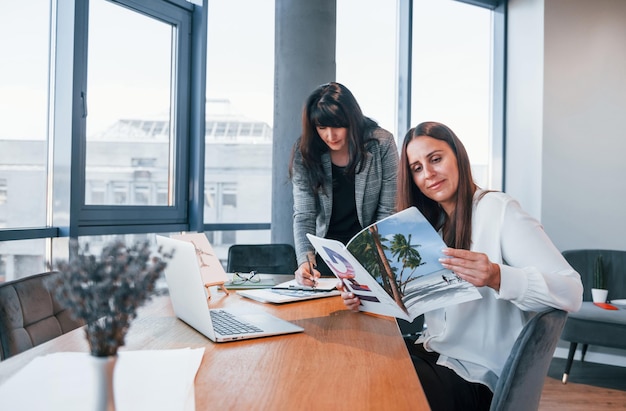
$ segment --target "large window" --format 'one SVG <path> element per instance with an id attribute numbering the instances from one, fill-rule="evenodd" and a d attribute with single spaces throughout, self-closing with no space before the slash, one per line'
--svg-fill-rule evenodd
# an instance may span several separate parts
<path id="1" fill-rule="evenodd" d="M 0 53 L 2 60 L 0 67 L 0 229 L 20 229 L 45 226 L 47 221 L 47 156 L 48 140 L 47 136 L 48 92 L 48 60 L 50 21 L 50 0 L 34 0 L 29 2 L 13 1 L 0 1 L 0 13 L 3 17 L 3 22 L 0 26 Z M 15 279 L 22 272 L 33 274 L 45 270 L 45 240 L 40 240 L 0 241 L 0 281 Z"/>
<path id="2" fill-rule="evenodd" d="M 190 125 L 189 110 L 191 43 L 188 34 L 193 29 L 189 10 L 164 2 L 114 3 L 107 0 L 90 0 L 88 9 L 86 75 L 83 107 L 74 106 L 86 119 L 84 126 L 73 131 L 85 160 L 77 166 L 84 181 L 79 181 L 85 192 L 80 217 L 80 227 L 101 226 L 104 222 L 108 225 L 152 225 L 157 212 L 161 222 L 167 219 L 174 223 L 186 223 L 188 186 L 182 182 L 186 178 L 189 161 L 187 152 Z"/>
<path id="3" fill-rule="evenodd" d="M 157 187 L 169 184 L 171 174 L 170 149 L 174 140 L 172 96 L 172 68 L 173 56 L 176 50 L 176 29 L 171 25 L 104 0 L 91 0 L 89 9 L 88 80 L 87 84 L 88 98 L 86 172 L 86 204 L 133 205 L 172 205 L 172 196 L 157 196 Z M 132 195 L 117 196 L 115 188 L 119 181 L 129 185 Z M 135 157 L 140 153 L 142 158 Z"/>
<path id="4" fill-rule="evenodd" d="M 271 219 L 272 171 L 272 140 L 274 77 L 274 1 L 242 0 L 210 0 L 207 40 L 206 121 L 206 135 L 204 223 L 229 226 L 232 229 L 207 232 L 217 253 L 224 259 L 230 245 L 234 243 L 260 243 L 269 241 L 269 230 L 252 230 L 240 229 L 244 224 L 269 224 Z"/>
<path id="5" fill-rule="evenodd" d="M 197 46 L 199 51 L 192 55 L 194 20 L 199 34 L 206 25 L 204 10 L 185 0 L 86 0 L 77 2 L 35 0 L 28 2 L 1 2 L 0 13 L 6 20 L 0 27 L 0 52 L 5 58 L 0 68 L 0 224 L 0 279 L 9 280 L 46 270 L 57 250 L 63 252 L 67 236 L 126 234 L 186 230 L 189 226 L 189 141 L 192 137 L 191 123 L 200 128 L 197 113 L 189 113 L 195 83 L 204 87 L 203 66 L 194 65 L 194 55 L 204 61 L 206 51 Z M 95 244 L 106 240 L 92 236 L 90 241 Z"/>
<path id="6" fill-rule="evenodd" d="M 411 103 L 411 124 L 415 125 L 423 121 L 439 121 L 450 127 L 463 142 L 468 152 L 477 184 L 485 188 L 499 188 L 489 186 L 489 173 L 491 132 L 492 54 L 493 33 L 492 10 L 454 1 L 426 0 L 414 0 L 413 21 L 413 51 Z"/>
<path id="7" fill-rule="evenodd" d="M 350 89 L 359 103 L 364 114 L 376 120 L 380 126 L 397 135 L 395 114 L 396 82 L 396 20 L 397 6 L 395 1 L 381 0 L 337 0 L 337 44 L 336 49 L 337 71 L 337 81 L 343 84 Z"/>
<path id="8" fill-rule="evenodd" d="M 381 126 L 392 132 L 400 145 L 407 129 L 398 130 L 396 120 L 400 114 L 410 119 L 410 127 L 424 121 L 439 121 L 451 127 L 466 145 L 472 164 L 475 179 L 480 186 L 487 188 L 501 188 L 491 186 L 492 143 L 496 136 L 492 135 L 493 85 L 493 40 L 494 36 L 493 11 L 488 9 L 456 1 L 428 0 L 412 0 L 413 14 L 408 17 L 399 13 L 396 5 L 407 1 L 391 2 L 383 0 L 337 0 L 337 79 L 353 91 L 365 114 L 377 120 Z M 396 64 L 400 59 L 398 53 L 409 53 L 397 47 L 398 24 L 412 18 L 410 90 L 403 90 L 407 83 L 398 83 L 398 73 L 403 69 Z M 410 97 L 410 113 L 397 113 L 394 108 L 406 109 L 396 101 L 407 91 Z"/>
<path id="9" fill-rule="evenodd" d="M 49 262 L 67 252 L 67 238 L 79 236 L 97 246 L 115 236 L 125 236 L 129 242 L 159 233 L 204 230 L 223 260 L 231 243 L 269 243 L 272 202 L 272 171 L 275 160 L 288 164 L 285 158 L 273 159 L 274 80 L 275 0 L 33 0 L 1 2 L 0 63 L 0 282 L 46 270 Z M 400 139 L 406 131 L 398 119 L 411 117 L 411 125 L 424 120 L 437 120 L 449 124 L 466 144 L 480 185 L 484 185 L 491 166 L 494 138 L 491 124 L 493 79 L 493 12 L 464 3 L 439 0 L 337 0 L 336 79 L 351 89 L 365 112 Z M 398 20 L 413 18 L 412 70 L 404 73 L 412 79 L 412 89 L 399 79 L 398 40 Z M 413 110 L 403 109 L 398 94 L 410 95 Z M 398 5 L 413 4 L 413 13 L 399 13 Z"/>
<path id="10" fill-rule="evenodd" d="M 0 217 L 8 227 L 19 228 L 46 225 L 46 191 L 48 89 L 48 60 L 50 17 L 50 7 L 49 0 L 35 0 L 30 2 L 12 1 L 4 1 L 0 3 L 0 13 L 3 17 L 3 22 L 0 26 L 0 53 L 2 60 L 0 67 Z"/>

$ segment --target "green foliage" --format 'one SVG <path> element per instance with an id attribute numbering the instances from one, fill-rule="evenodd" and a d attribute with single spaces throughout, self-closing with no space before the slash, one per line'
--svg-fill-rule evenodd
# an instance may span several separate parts
<path id="1" fill-rule="evenodd" d="M 368 231 L 364 231 L 357 236 L 350 244 L 349 250 L 362 264 L 366 271 L 367 271 L 375 278 L 384 281 L 384 269 L 377 253 L 374 235 Z M 383 249 L 387 249 L 386 244 L 387 240 L 379 235 L 377 235 L 377 239 L 381 242 L 381 246 Z"/>
<path id="2" fill-rule="evenodd" d="M 137 308 L 154 295 L 156 281 L 161 275 L 166 265 L 165 259 L 170 259 L 172 254 L 154 255 L 147 242 L 139 243 L 129 247 L 119 240 L 105 246 L 99 258 L 89 253 L 89 247 L 80 248 L 76 239 L 70 241 L 70 261 L 57 261 L 56 268 L 61 274 L 56 282 L 51 284 L 61 304 L 68 309 L 75 318 L 82 320 L 86 323 L 85 331 L 92 356 L 106 356 L 115 355 L 119 347 L 123 345 L 131 320 L 135 318 Z"/>
<path id="3" fill-rule="evenodd" d="M 415 245 L 411 244 L 411 234 L 409 234 L 408 238 L 401 234 L 395 234 L 392 241 L 391 248 L 392 255 L 397 259 L 395 260 L 403 265 L 400 273 L 397 277 L 398 284 L 404 294 L 407 284 L 416 279 L 411 277 L 417 268 L 425 263 L 422 258 L 417 248 L 422 245 L 417 244 Z M 411 271 L 405 276 L 405 269 L 409 269 Z"/>
<path id="4" fill-rule="evenodd" d="M 594 269 L 593 284 L 593 288 L 600 289 L 606 289 L 606 278 L 603 265 L 603 260 L 602 255 L 598 255 L 595 262 Z"/>
<path id="5" fill-rule="evenodd" d="M 411 234 L 408 238 L 401 234 L 395 234 L 390 241 L 375 231 L 367 230 L 359 234 L 350 244 L 348 249 L 363 266 L 363 268 L 373 276 L 389 295 L 402 297 L 408 284 L 418 278 L 412 276 L 418 267 L 425 264 L 418 250 L 419 244 L 411 244 Z M 399 274 L 397 266 L 392 265 L 392 258 L 401 265 Z M 378 244 L 386 256 L 381 256 L 377 249 Z M 392 255 L 391 259 L 387 255 L 388 251 Z"/>

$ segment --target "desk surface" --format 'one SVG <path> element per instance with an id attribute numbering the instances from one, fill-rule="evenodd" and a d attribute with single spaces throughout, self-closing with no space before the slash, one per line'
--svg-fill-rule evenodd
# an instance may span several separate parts
<path id="1" fill-rule="evenodd" d="M 174 316 L 169 297 L 158 297 L 141 309 L 138 317 L 132 324 L 123 350 L 192 348 L 205 347 L 205 353 L 195 380 L 195 397 L 197 410 L 214 409 L 358 409 L 425 410 L 429 409 L 421 386 L 395 321 L 389 318 L 347 311 L 339 296 L 279 305 L 258 303 L 233 293 L 227 296 L 220 294 L 212 296 L 210 307 L 247 306 L 254 310 L 262 310 L 302 326 L 306 331 L 297 334 L 223 343 L 213 343 Z M 37 356 L 58 351 L 89 351 L 82 329 L 78 329 L 18 355 L 0 362 L 0 384 Z"/>

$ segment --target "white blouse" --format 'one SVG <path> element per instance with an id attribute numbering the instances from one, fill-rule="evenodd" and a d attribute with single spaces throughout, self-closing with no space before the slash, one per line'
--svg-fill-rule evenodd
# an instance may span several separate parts
<path id="1" fill-rule="evenodd" d="M 578 311 L 582 303 L 583 288 L 579 274 L 570 266 L 545 233 L 541 224 L 521 209 L 519 203 L 507 194 L 499 192 L 489 192 L 474 204 L 472 219 L 472 243 L 471 250 L 487 254 L 491 261 L 500 265 L 501 283 L 499 292 L 487 287 L 477 288 L 484 298 L 425 313 L 427 329 L 417 343 L 423 342 L 426 349 L 440 353 L 438 364 L 451 368 L 465 380 L 485 384 L 493 391 L 514 343 L 523 326 L 535 313 L 553 307 L 570 312 Z M 482 191 L 478 191 L 473 198 L 477 199 Z"/>

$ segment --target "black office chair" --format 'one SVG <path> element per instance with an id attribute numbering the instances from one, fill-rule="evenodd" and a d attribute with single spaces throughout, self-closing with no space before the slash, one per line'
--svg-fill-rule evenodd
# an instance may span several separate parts
<path id="1" fill-rule="evenodd" d="M 518 337 L 504 366 L 503 371 L 496 386 L 490 409 L 492 411 L 537 411 L 546 376 L 560 335 L 567 318 L 567 313 L 561 310 L 551 309 L 537 314 L 526 324 Z"/>
<path id="2" fill-rule="evenodd" d="M 292 245 L 288 244 L 237 244 L 230 246 L 228 251 L 227 272 L 245 272 L 256 271 L 260 273 L 273 274 L 293 274 L 297 268 L 297 263 L 295 251 Z"/>
<path id="3" fill-rule="evenodd" d="M 71 317 L 70 312 L 59 305 L 53 292 L 48 289 L 48 283 L 60 274 L 56 272 L 47 272 L 0 284 L 0 360 L 5 359 L 52 339 L 81 326 L 81 322 Z"/>

